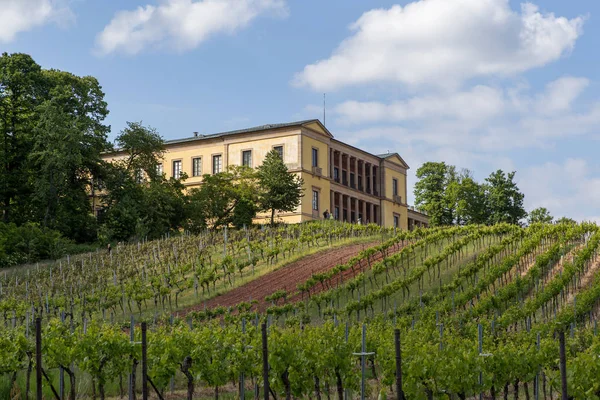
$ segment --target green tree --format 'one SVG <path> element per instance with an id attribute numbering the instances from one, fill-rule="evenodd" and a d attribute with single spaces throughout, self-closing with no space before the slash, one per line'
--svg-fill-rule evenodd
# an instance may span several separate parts
<path id="1" fill-rule="evenodd" d="M 491 174 L 486 180 L 486 188 L 487 206 L 489 210 L 490 216 L 488 223 L 492 224 L 503 223 L 519 224 L 519 221 L 527 216 L 527 214 L 523 206 L 524 195 L 520 191 L 514 180 L 515 172 L 505 174 L 501 169 Z"/>
<path id="2" fill-rule="evenodd" d="M 122 159 L 108 165 L 103 176 L 106 190 L 101 198 L 106 210 L 100 237 L 105 241 L 110 239 L 125 240 L 135 237 L 157 238 L 167 232 L 181 227 L 185 219 L 185 199 L 183 182 L 186 178 L 185 173 L 178 179 L 172 178 L 168 179 L 157 173 L 157 164 L 161 162 L 164 152 L 164 142 L 154 128 L 144 126 L 140 123 L 128 122 L 127 126 L 115 139 L 120 151 L 127 155 Z"/>
<path id="3" fill-rule="evenodd" d="M 252 225 L 253 220 L 257 213 L 258 208 L 256 202 L 251 199 L 245 197 L 241 197 L 238 202 L 234 210 L 232 218 L 232 223 L 236 228 L 240 229 L 244 227 Z"/>
<path id="4" fill-rule="evenodd" d="M 212 175 L 204 174 L 201 187 L 192 189 L 188 197 L 187 208 L 187 229 L 193 232 L 198 232 L 207 228 L 214 229 L 231 224 L 238 226 L 249 225 L 256 214 L 256 204 L 258 200 L 256 178 L 255 172 L 247 167 L 232 166 L 223 172 Z"/>
<path id="5" fill-rule="evenodd" d="M 92 217 L 88 194 L 91 183 L 91 177 L 98 174 L 102 167 L 101 153 L 108 148 L 107 135 L 110 128 L 102 123 L 108 112 L 101 89 L 96 79 L 91 77 L 79 77 L 66 72 L 51 70 L 42 72 L 48 91 L 49 100 L 44 101 L 37 109 L 38 121 L 32 136 L 32 149 L 28 156 L 29 166 L 35 172 L 31 174 L 32 191 L 30 215 L 44 226 L 59 230 L 63 234 L 80 242 L 90 241 L 95 238 L 95 219 Z"/>
<path id="6" fill-rule="evenodd" d="M 39 105 L 43 98 L 42 89 L 42 76 L 41 67 L 28 55 L 19 53 L 11 54 L 3 53 L 0 59 L 0 205 L 4 222 L 15 222 L 20 223 L 27 219 L 26 207 L 23 203 L 27 201 L 30 190 L 27 165 L 28 155 L 31 149 L 31 133 L 36 122 L 35 108 Z"/>
<path id="7" fill-rule="evenodd" d="M 444 162 L 426 162 L 416 172 L 417 181 L 414 188 L 415 199 L 415 203 L 418 208 L 424 211 L 429 215 L 431 226 L 450 225 L 453 223 L 454 206 L 455 201 L 448 195 L 447 188 L 456 181 L 456 174 L 454 166 L 449 166 Z"/>
<path id="8" fill-rule="evenodd" d="M 574 225 L 577 223 L 574 219 L 566 217 L 561 217 L 554 222 L 557 224 L 567 224 Z"/>
<path id="9" fill-rule="evenodd" d="M 128 171 L 137 179 L 142 171 L 152 180 L 159 178 L 157 171 L 157 165 L 162 161 L 165 151 L 164 142 L 162 138 L 155 128 L 148 126 L 143 126 L 141 122 L 127 122 L 127 127 L 121 131 L 116 140 L 119 150 L 126 154 L 126 158 L 119 162 L 124 169 Z"/>
<path id="10" fill-rule="evenodd" d="M 59 70 L 42 70 L 28 54 L 3 54 L 0 58 L 0 206 L 3 220 L 17 223 L 36 222 L 45 227 L 56 229 L 66 236 L 79 241 L 88 241 L 95 238 L 94 221 L 91 217 L 88 194 L 89 180 L 102 167 L 101 154 L 108 146 L 106 138 L 110 128 L 102 123 L 108 113 L 103 91 L 94 77 L 81 77 Z"/>
<path id="11" fill-rule="evenodd" d="M 549 211 L 544 207 L 540 207 L 535 209 L 530 212 L 528 218 L 528 222 L 529 224 L 538 223 L 552 223 L 553 219 L 553 218 Z"/>
<path id="12" fill-rule="evenodd" d="M 454 217 L 454 222 L 459 225 L 474 224 L 485 224 L 489 218 L 486 205 L 486 196 L 484 187 L 474 180 L 470 171 L 464 169 L 455 179 L 451 180 L 446 189 L 446 196 L 452 206 Z"/>
<path id="13" fill-rule="evenodd" d="M 290 212 L 295 210 L 300 204 L 301 198 L 303 195 L 303 180 L 298 176 L 294 174 L 290 174 L 287 167 L 277 151 L 273 150 L 266 155 L 262 165 L 257 168 L 257 174 L 259 186 L 261 190 L 259 201 L 261 210 L 271 212 L 270 221 L 272 226 L 274 223 L 274 219 L 276 211 L 283 212 Z"/>
<path id="14" fill-rule="evenodd" d="M 171 178 L 168 180 L 152 181 L 143 186 L 143 207 L 142 218 L 138 221 L 138 225 L 136 229 L 136 236 L 139 238 L 145 237 L 152 238 L 158 238 L 166 232 L 176 230 L 183 225 L 185 218 L 185 198 L 183 181 L 185 177 L 184 175 L 179 179 Z"/>

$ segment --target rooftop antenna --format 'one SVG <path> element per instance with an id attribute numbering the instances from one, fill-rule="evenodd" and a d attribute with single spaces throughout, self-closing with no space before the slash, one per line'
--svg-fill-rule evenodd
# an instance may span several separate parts
<path id="1" fill-rule="evenodd" d="M 326 123 L 326 95 L 324 92 L 323 97 L 323 124 L 325 127 Z"/>

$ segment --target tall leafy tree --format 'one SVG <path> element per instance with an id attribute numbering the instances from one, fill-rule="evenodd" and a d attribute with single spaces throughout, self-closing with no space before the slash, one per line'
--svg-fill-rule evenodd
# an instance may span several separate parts
<path id="1" fill-rule="evenodd" d="M 42 72 L 48 97 L 36 110 L 39 119 L 34 129 L 31 140 L 32 148 L 28 156 L 29 166 L 32 170 L 31 177 L 33 195 L 31 199 L 31 215 L 45 226 L 59 230 L 67 236 L 79 241 L 88 241 L 94 239 L 95 231 L 88 195 L 92 177 L 99 174 L 103 164 L 101 157 L 102 152 L 108 148 L 107 135 L 110 128 L 102 123 L 108 113 L 106 102 L 103 99 L 104 95 L 96 79 L 92 77 L 79 77 L 66 72 L 51 70 Z"/>
<path id="2" fill-rule="evenodd" d="M 538 223 L 552 223 L 553 219 L 553 218 L 549 211 L 544 207 L 540 207 L 531 211 L 528 216 L 528 222 L 529 224 Z"/>
<path id="3" fill-rule="evenodd" d="M 262 191 L 259 199 L 262 211 L 270 211 L 270 222 L 273 226 L 276 212 L 290 212 L 295 210 L 300 204 L 301 198 L 303 195 L 303 180 L 298 176 L 294 174 L 290 174 L 287 167 L 277 151 L 271 150 L 266 156 L 262 164 L 257 169 L 258 182 Z"/>
<path id="4" fill-rule="evenodd" d="M 456 172 L 454 167 L 448 165 L 444 162 L 426 162 L 416 172 L 417 181 L 414 188 L 415 199 L 415 203 L 418 208 L 424 211 L 429 215 L 431 226 L 450 225 L 453 223 L 454 206 L 455 203 L 452 198 L 447 192 L 447 188 L 451 183 L 456 181 Z"/>
<path id="5" fill-rule="evenodd" d="M 155 129 L 141 124 L 128 122 L 126 126 L 115 139 L 119 149 L 126 156 L 109 165 L 103 180 L 107 188 L 101 199 L 107 209 L 100 235 L 103 240 L 125 240 L 135 237 L 157 238 L 170 230 L 178 229 L 183 224 L 185 215 L 185 203 L 184 186 L 182 181 L 186 179 L 185 173 L 178 179 L 168 179 L 157 173 L 157 164 L 162 161 L 164 150 L 164 142 Z"/>
<path id="6" fill-rule="evenodd" d="M 35 110 L 43 98 L 43 80 L 41 67 L 28 55 L 19 53 L 11 54 L 3 53 L 0 59 L 0 205 L 3 222 L 11 221 L 21 223 L 28 219 L 26 203 L 29 197 L 30 190 L 29 179 L 29 170 L 27 166 L 28 155 L 31 150 L 31 139 L 32 131 L 36 123 L 36 115 Z M 13 213 L 14 208 L 18 210 Z"/>
<path id="7" fill-rule="evenodd" d="M 506 223 L 519 224 L 520 220 L 528 216 L 523 205 L 524 196 L 520 191 L 517 185 L 514 181 L 515 172 L 505 173 L 501 170 L 497 170 L 491 174 L 486 180 L 487 207 L 489 208 L 490 217 L 488 222 L 492 224 L 505 222 Z"/>
<path id="8" fill-rule="evenodd" d="M 131 174 L 137 177 L 140 172 L 144 173 L 152 180 L 158 178 L 156 165 L 161 162 L 164 156 L 165 150 L 164 142 L 162 138 L 155 128 L 142 125 L 142 122 L 127 122 L 127 127 L 120 132 L 116 139 L 116 143 L 119 149 L 125 153 L 126 157 L 122 160 L 118 162 L 123 168 Z"/>
<path id="9" fill-rule="evenodd" d="M 458 175 L 457 179 L 452 180 L 449 184 L 446 191 L 448 197 L 453 204 L 454 216 L 454 222 L 459 225 L 472 224 L 483 224 L 487 223 L 489 217 L 487 207 L 485 188 L 474 180 L 470 171 L 464 170 Z"/>

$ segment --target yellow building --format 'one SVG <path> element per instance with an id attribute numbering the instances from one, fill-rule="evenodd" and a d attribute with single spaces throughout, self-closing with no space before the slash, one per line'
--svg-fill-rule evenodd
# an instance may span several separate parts
<path id="1" fill-rule="evenodd" d="M 297 174 L 304 180 L 304 196 L 299 207 L 294 212 L 277 214 L 277 220 L 289 223 L 295 223 L 323 218 L 326 211 L 332 213 L 335 219 L 350 222 L 375 223 L 390 227 L 405 229 L 428 224 L 426 216 L 408 207 L 406 203 L 408 166 L 397 153 L 374 155 L 335 139 L 322 123 L 316 119 L 289 123 L 266 125 L 245 129 L 207 135 L 195 133 L 193 137 L 167 141 L 163 163 L 159 167 L 167 177 L 178 177 L 182 172 L 187 174 L 186 187 L 191 188 L 201 185 L 203 174 L 212 174 L 220 172 L 230 165 L 246 165 L 253 168 L 259 166 L 267 153 L 274 149 L 280 153 L 290 172 Z M 106 158 L 117 159 L 119 154 L 107 154 Z M 256 222 L 265 222 L 266 216 L 259 216 Z"/>

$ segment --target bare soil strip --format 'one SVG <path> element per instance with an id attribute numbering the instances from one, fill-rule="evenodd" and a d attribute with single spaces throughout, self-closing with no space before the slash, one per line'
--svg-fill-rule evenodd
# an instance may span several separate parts
<path id="1" fill-rule="evenodd" d="M 206 309 L 214 308 L 219 306 L 232 307 L 242 302 L 248 302 L 252 300 L 258 300 L 258 310 L 263 311 L 271 305 L 265 301 L 265 297 L 279 290 L 285 290 L 291 293 L 296 292 L 296 286 L 310 278 L 312 274 L 325 272 L 339 264 L 347 262 L 351 257 L 356 256 L 360 251 L 380 243 L 378 242 L 351 245 L 323 251 L 303 258 L 264 275 L 252 281 L 206 301 Z M 190 312 L 204 309 L 204 302 L 178 312 L 179 315 L 184 315 Z M 300 299 L 299 295 L 289 297 L 288 301 L 296 301 Z M 344 274 L 344 282 L 352 273 L 352 269 Z M 322 291 L 320 283 L 318 288 L 313 288 L 312 293 Z M 380 253 L 375 259 L 381 259 Z M 361 272 L 355 268 L 357 273 Z"/>

